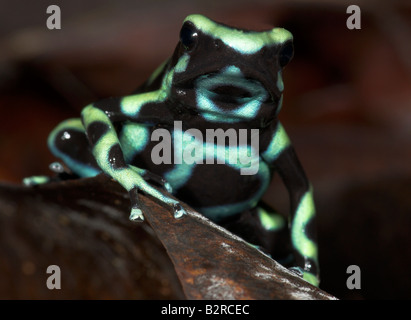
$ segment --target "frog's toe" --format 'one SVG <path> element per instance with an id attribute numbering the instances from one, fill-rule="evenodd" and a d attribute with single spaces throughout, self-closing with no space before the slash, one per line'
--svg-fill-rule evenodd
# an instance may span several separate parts
<path id="1" fill-rule="evenodd" d="M 144 220 L 144 216 L 142 210 L 138 208 L 132 208 L 129 218 L 129 220 L 133 221 L 134 222 L 143 222 Z"/>
<path id="2" fill-rule="evenodd" d="M 163 186 L 166 190 L 167 192 L 172 193 L 173 191 L 172 187 L 171 186 L 168 182 L 164 180 Z"/>
<path id="3" fill-rule="evenodd" d="M 65 169 L 63 165 L 59 162 L 54 162 L 49 165 L 49 169 L 53 172 L 58 174 L 61 173 L 65 172 Z"/>
<path id="4" fill-rule="evenodd" d="M 300 267 L 292 267 L 288 269 L 295 274 L 308 282 L 313 285 L 317 287 L 319 286 L 319 277 L 316 275 L 308 271 L 307 271 Z"/>
<path id="5" fill-rule="evenodd" d="M 182 207 L 180 203 L 177 203 L 173 205 L 174 218 L 179 219 L 183 217 L 183 216 L 187 214 L 186 210 Z"/>
<path id="6" fill-rule="evenodd" d="M 24 178 L 22 182 L 23 184 L 24 185 L 29 187 L 38 185 L 46 183 L 50 181 L 50 178 L 46 176 L 30 176 L 32 177 L 28 177 Z"/>
<path id="7" fill-rule="evenodd" d="M 293 273 L 302 278 L 303 276 L 303 269 L 300 267 L 291 267 L 287 270 L 289 270 Z"/>

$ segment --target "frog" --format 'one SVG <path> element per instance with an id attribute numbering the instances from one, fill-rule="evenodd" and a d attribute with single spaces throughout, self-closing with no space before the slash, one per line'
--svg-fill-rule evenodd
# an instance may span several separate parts
<path id="1" fill-rule="evenodd" d="M 319 271 L 315 224 L 316 213 L 312 186 L 304 171 L 293 146 L 278 116 L 282 106 L 284 89 L 283 70 L 294 56 L 293 35 L 287 30 L 279 27 L 258 31 L 229 26 L 199 14 L 191 14 L 184 19 L 177 44 L 171 57 L 161 64 L 144 83 L 129 95 L 106 98 L 88 105 L 82 109 L 80 117 L 64 120 L 49 134 L 48 145 L 52 153 L 63 162 L 76 177 L 90 177 L 103 173 L 115 180 L 128 192 L 130 199 L 130 221 L 144 221 L 144 216 L 139 198 L 144 193 L 170 209 L 177 220 L 188 214 L 181 202 L 186 203 L 209 219 L 246 238 L 252 244 L 273 253 L 278 233 L 287 234 L 287 241 L 283 243 L 293 253 L 289 269 L 313 285 L 319 286 Z M 193 133 L 189 138 L 212 153 L 200 153 L 195 162 L 187 163 L 178 159 L 188 145 L 181 136 L 192 130 L 205 135 L 212 129 L 221 133 L 247 131 L 254 132 L 237 144 L 227 146 L 212 139 L 200 140 Z M 270 184 L 274 174 L 279 174 L 288 192 L 290 205 L 287 224 L 286 219 L 262 199 Z M 248 175 L 241 171 L 248 165 L 237 162 L 224 162 L 228 150 L 252 154 L 257 170 Z M 162 139 L 172 147 L 171 162 L 159 162 L 160 152 L 154 157 Z M 172 140 L 165 140 L 165 132 L 169 134 Z M 61 166 L 56 166 L 61 173 Z"/>

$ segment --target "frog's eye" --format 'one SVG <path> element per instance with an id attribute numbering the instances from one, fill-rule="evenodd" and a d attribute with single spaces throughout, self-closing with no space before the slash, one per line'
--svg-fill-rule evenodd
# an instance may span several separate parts
<path id="1" fill-rule="evenodd" d="M 292 59 L 294 50 L 292 41 L 288 41 L 280 48 L 279 57 L 279 63 L 281 67 L 283 67 L 288 64 L 288 62 Z"/>
<path id="2" fill-rule="evenodd" d="M 194 26 L 191 22 L 188 21 L 184 23 L 180 32 L 180 39 L 181 43 L 187 51 L 188 50 L 192 50 L 195 46 L 197 42 L 198 35 L 197 31 Z"/>

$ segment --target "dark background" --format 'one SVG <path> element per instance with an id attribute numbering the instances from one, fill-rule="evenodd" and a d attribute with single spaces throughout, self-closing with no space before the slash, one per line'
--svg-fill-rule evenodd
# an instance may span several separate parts
<path id="1" fill-rule="evenodd" d="M 294 144 L 301 161 L 314 187 L 318 218 L 320 261 L 322 276 L 321 288 L 343 299 L 409 299 L 411 256 L 410 244 L 411 204 L 411 8 L 409 1 L 232 1 L 216 0 L 198 1 L 73 0 L 67 1 L 20 0 L 1 2 L 0 22 L 0 182 L 19 183 L 23 177 L 40 174 L 49 174 L 48 164 L 54 160 L 46 146 L 47 134 L 63 119 L 77 116 L 84 105 L 104 97 L 128 94 L 148 77 L 155 68 L 172 53 L 178 39 L 179 27 L 187 14 L 202 13 L 220 22 L 258 27 L 262 24 L 285 27 L 294 34 L 295 56 L 284 72 L 285 96 L 280 118 Z M 278 178 L 264 197 L 275 206 L 285 209 L 288 198 Z M 62 30 L 47 30 L 47 5 L 59 4 L 62 14 Z M 356 3 L 361 9 L 361 30 L 348 30 L 346 7 Z M 361 269 L 361 290 L 348 290 L 346 286 L 348 265 L 358 265 Z"/>

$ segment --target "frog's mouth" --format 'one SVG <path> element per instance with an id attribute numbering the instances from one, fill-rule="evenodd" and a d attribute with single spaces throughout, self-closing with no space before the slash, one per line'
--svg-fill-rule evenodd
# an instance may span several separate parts
<path id="1" fill-rule="evenodd" d="M 278 103 L 281 93 L 275 85 L 276 77 L 268 69 L 252 68 L 249 66 L 242 66 L 243 70 L 247 70 L 245 74 L 238 66 L 230 65 L 222 69 L 207 70 L 207 72 L 199 75 L 191 74 L 186 72 L 183 77 L 179 77 L 173 87 L 180 103 L 201 112 L 202 116 L 212 121 L 228 122 L 249 121 L 256 118 L 259 113 L 263 112 L 267 117 L 271 117 L 271 111 L 275 111 L 275 104 Z"/>
<path id="2" fill-rule="evenodd" d="M 234 84 L 222 84 L 211 88 L 207 89 L 209 97 L 214 101 L 218 103 L 222 103 L 232 105 L 240 105 L 256 99 L 260 101 L 264 97 L 268 96 L 266 90 L 261 87 L 262 89 L 257 92 L 254 90 L 247 89 L 242 86 L 237 86 Z"/>
<path id="3" fill-rule="evenodd" d="M 229 108 L 236 108 L 252 102 L 261 104 L 270 100 L 271 96 L 261 82 L 250 78 L 246 78 L 237 67 L 232 66 L 225 69 L 220 72 L 211 73 L 198 77 L 195 83 L 195 87 L 197 99 L 203 101 L 207 100 L 218 105 L 224 105 L 224 109 Z"/>

